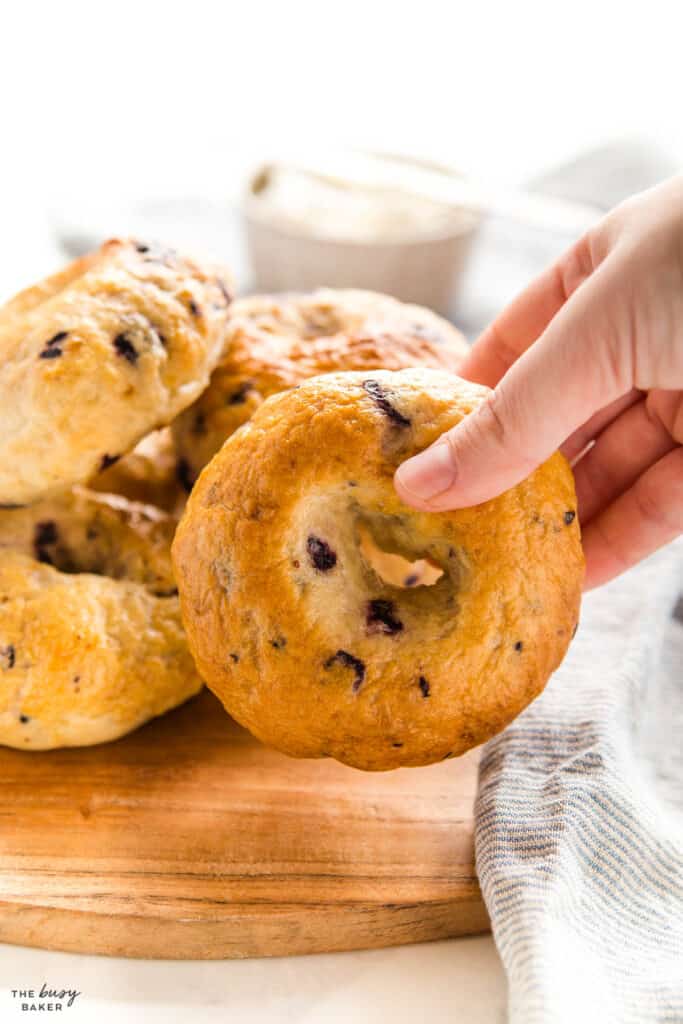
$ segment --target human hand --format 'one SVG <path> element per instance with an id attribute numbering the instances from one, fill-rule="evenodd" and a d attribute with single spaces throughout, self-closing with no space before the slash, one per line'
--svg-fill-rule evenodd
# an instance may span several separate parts
<path id="1" fill-rule="evenodd" d="M 496 320 L 476 342 L 460 371 L 462 376 L 495 388 L 486 401 L 425 451 L 401 464 L 394 483 L 401 500 L 420 509 L 438 511 L 480 504 L 518 483 L 559 447 L 573 463 L 586 562 L 586 590 L 606 582 L 683 532 L 683 176 L 622 203 L 532 284 Z"/>

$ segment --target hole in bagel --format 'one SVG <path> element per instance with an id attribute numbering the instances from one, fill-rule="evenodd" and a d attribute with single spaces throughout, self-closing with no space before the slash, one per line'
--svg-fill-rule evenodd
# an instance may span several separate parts
<path id="1" fill-rule="evenodd" d="M 433 586 L 443 577 L 444 571 L 437 563 L 427 557 L 411 560 L 398 552 L 385 550 L 378 543 L 366 526 L 359 526 L 358 531 L 360 552 L 364 560 L 383 581 L 393 586 L 408 589 L 423 586 Z"/>

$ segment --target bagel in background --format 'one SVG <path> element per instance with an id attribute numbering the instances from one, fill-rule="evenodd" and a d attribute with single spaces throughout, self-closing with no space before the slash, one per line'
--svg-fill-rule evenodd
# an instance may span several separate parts
<path id="1" fill-rule="evenodd" d="M 208 388 L 193 405 L 175 421 L 172 428 L 178 456 L 179 476 L 188 493 L 200 472 L 226 440 L 237 429 L 248 420 L 265 398 L 325 372 L 352 370 L 397 369 L 423 365 L 456 371 L 467 351 L 467 341 L 453 325 L 425 308 L 402 303 L 387 295 L 359 290 L 322 288 L 310 293 L 247 297 L 233 302 L 229 313 L 224 356 L 212 375 Z"/>
<path id="2" fill-rule="evenodd" d="M 27 504 L 71 484 L 82 483 L 132 449 L 146 434 L 168 423 L 203 391 L 222 352 L 230 297 L 227 273 L 211 266 L 199 264 L 171 250 L 156 248 L 140 242 L 113 240 L 39 284 L 18 294 L 0 309 L 0 505 Z"/>
<path id="3" fill-rule="evenodd" d="M 170 557 L 175 520 L 157 509 L 77 489 L 22 509 L 0 511 L 0 743 L 28 751 L 88 745 L 116 739 L 152 718 L 182 703 L 203 688 L 185 639 Z"/>
<path id="4" fill-rule="evenodd" d="M 186 493 L 178 478 L 176 450 L 170 428 L 166 427 L 149 434 L 130 452 L 96 474 L 88 483 L 88 489 L 102 493 L 120 495 L 132 501 L 155 506 L 175 515 L 180 515 L 186 499 Z"/>

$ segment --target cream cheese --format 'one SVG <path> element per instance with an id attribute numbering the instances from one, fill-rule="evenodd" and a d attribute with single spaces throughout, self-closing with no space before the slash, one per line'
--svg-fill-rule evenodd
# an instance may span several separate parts
<path id="1" fill-rule="evenodd" d="M 264 168 L 251 183 L 251 213 L 288 232 L 318 237 L 363 243 L 392 242 L 415 240 L 448 234 L 458 227 L 467 214 L 452 205 L 417 194 L 393 184 L 384 186 L 375 182 L 368 184 L 343 174 L 324 173 L 291 166 L 274 164 Z"/>

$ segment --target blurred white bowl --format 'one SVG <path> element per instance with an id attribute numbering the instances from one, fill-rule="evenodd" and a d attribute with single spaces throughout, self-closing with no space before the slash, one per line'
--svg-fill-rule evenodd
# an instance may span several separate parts
<path id="1" fill-rule="evenodd" d="M 481 220 L 481 214 L 475 209 L 452 207 L 444 208 L 444 216 L 424 219 L 429 222 L 421 225 L 419 211 L 411 224 L 403 209 L 397 216 L 400 220 L 397 230 L 392 230 L 391 209 L 378 212 L 376 235 L 371 225 L 361 221 L 344 230 L 343 215 L 330 218 L 323 202 L 312 202 L 310 210 L 287 211 L 277 204 L 264 201 L 263 195 L 271 174 L 281 169 L 276 163 L 259 167 L 249 180 L 243 205 L 248 249 L 251 262 L 253 289 L 261 292 L 310 290 L 320 286 L 365 288 L 390 294 L 404 301 L 420 304 L 446 315 L 452 313 L 457 289 Z M 395 166 L 425 168 L 455 177 L 455 173 L 416 161 L 400 158 Z M 384 200 L 375 183 L 373 187 L 379 204 Z M 426 202 L 423 195 L 416 202 Z"/>

